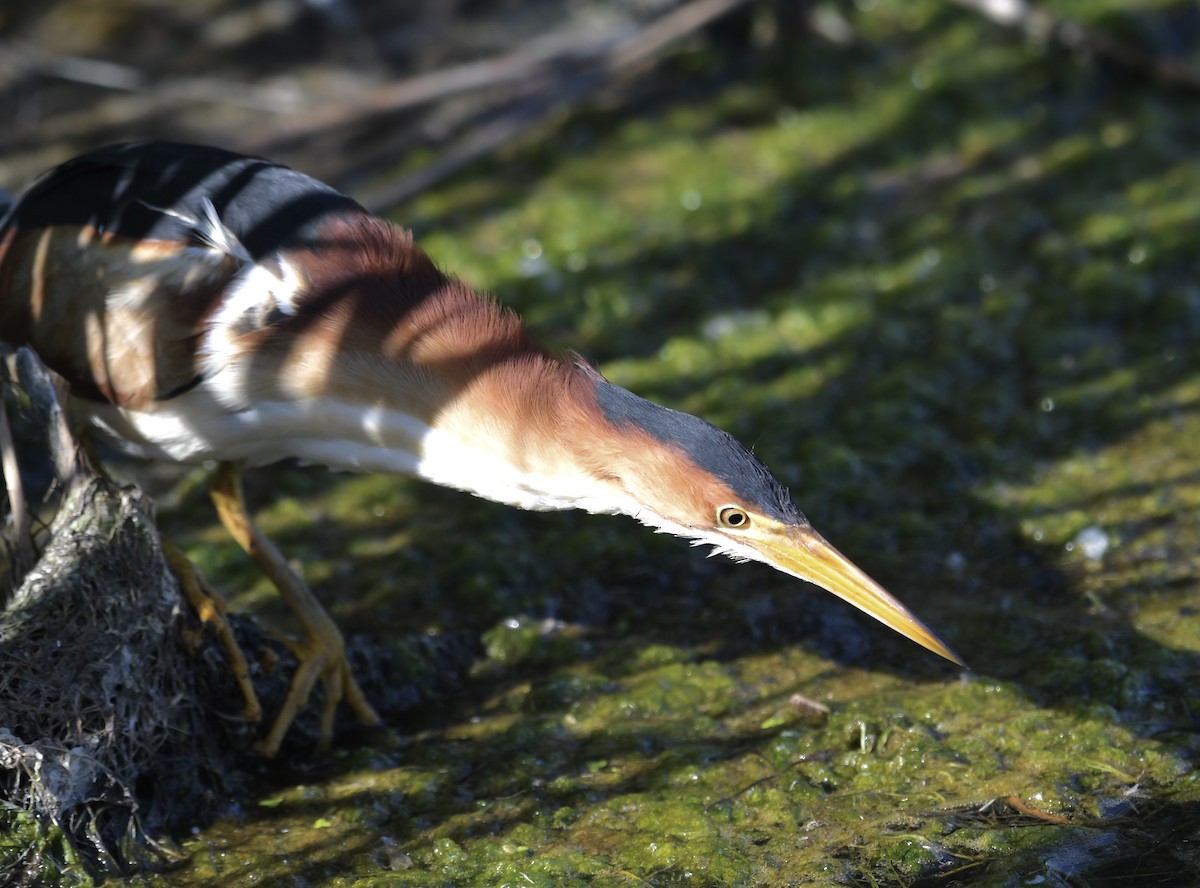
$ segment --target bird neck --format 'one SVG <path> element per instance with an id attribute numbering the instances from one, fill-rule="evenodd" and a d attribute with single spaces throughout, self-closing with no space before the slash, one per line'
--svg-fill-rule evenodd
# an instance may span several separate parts
<path id="1" fill-rule="evenodd" d="M 581 509 L 595 513 L 634 513 L 636 509 L 619 468 L 609 456 L 619 452 L 611 430 L 596 408 L 593 391 L 598 374 L 572 357 L 562 358 L 531 346 L 485 367 L 438 412 L 436 421 L 422 443 L 422 456 L 415 473 L 436 483 L 468 491 L 482 497 L 529 510 Z"/>
<path id="2" fill-rule="evenodd" d="M 302 291 L 287 305 L 282 317 L 247 335 L 243 315 L 219 320 L 207 346 L 223 368 L 225 399 L 253 404 L 280 403 L 288 418 L 287 451 L 302 460 L 341 468 L 410 474 L 492 500 L 531 510 L 580 508 L 592 512 L 637 514 L 627 436 L 610 421 L 596 397 L 599 386 L 613 387 L 579 357 L 551 355 L 526 334 L 516 315 L 439 271 L 402 230 L 372 219 L 348 218 L 331 222 L 321 231 L 319 250 L 292 253 L 293 279 L 302 282 Z"/>

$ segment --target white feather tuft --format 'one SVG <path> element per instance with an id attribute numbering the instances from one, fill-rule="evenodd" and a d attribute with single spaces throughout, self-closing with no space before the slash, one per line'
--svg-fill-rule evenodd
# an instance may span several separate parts
<path id="1" fill-rule="evenodd" d="M 198 244 L 205 248 L 234 258 L 246 264 L 253 262 L 252 257 L 235 233 L 222 222 L 212 201 L 204 197 L 201 201 L 202 218 L 196 218 L 172 208 L 159 207 L 142 200 L 141 204 L 154 211 L 178 219 L 189 226 Z"/>

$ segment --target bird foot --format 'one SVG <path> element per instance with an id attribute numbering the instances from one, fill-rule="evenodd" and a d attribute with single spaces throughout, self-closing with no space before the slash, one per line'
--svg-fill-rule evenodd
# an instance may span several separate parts
<path id="1" fill-rule="evenodd" d="M 269 759 L 277 754 L 284 738 L 294 720 L 305 708 L 316 682 L 321 680 L 324 699 L 319 722 L 318 751 L 327 751 L 331 746 L 335 713 L 339 703 L 346 702 L 361 723 L 371 727 L 379 727 L 382 721 L 361 690 L 346 657 L 344 640 L 339 630 L 331 622 L 303 641 L 277 636 L 291 651 L 298 662 L 288 693 L 267 736 L 255 744 L 255 751 Z"/>
<path id="2" fill-rule="evenodd" d="M 251 680 L 248 663 L 234 635 L 227 616 L 225 602 L 218 592 L 210 586 L 196 567 L 179 548 L 164 540 L 164 555 L 169 566 L 178 579 L 181 589 L 204 626 L 212 627 L 225 650 L 235 679 L 242 693 L 245 702 L 243 717 L 250 722 L 258 722 L 262 717 L 262 709 Z"/>
<path id="3" fill-rule="evenodd" d="M 220 463 L 213 477 L 210 492 L 221 522 L 273 583 L 304 628 L 307 637 L 302 641 L 285 640 L 299 662 L 283 704 L 268 734 L 256 746 L 258 752 L 268 758 L 277 754 L 288 729 L 305 706 L 318 679 L 323 683 L 324 703 L 320 717 L 319 748 L 327 749 L 331 744 L 336 707 L 344 700 L 364 725 L 379 726 L 381 720 L 362 692 L 346 658 L 344 639 L 333 620 L 298 574 L 254 523 L 246 510 L 241 482 L 241 466 L 236 463 Z"/>

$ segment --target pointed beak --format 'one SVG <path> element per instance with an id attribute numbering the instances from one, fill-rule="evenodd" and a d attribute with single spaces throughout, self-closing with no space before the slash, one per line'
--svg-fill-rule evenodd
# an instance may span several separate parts
<path id="1" fill-rule="evenodd" d="M 779 570 L 817 585 L 839 597 L 911 640 L 961 666 L 966 666 L 961 657 L 900 602 L 839 552 L 810 527 L 759 521 L 740 540 L 756 551 L 761 559 Z"/>

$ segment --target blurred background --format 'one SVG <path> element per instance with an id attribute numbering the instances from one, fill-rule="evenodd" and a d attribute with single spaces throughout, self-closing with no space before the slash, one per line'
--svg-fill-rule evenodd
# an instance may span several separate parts
<path id="1" fill-rule="evenodd" d="M 264 2 L 158 3 L 6 3 L 3 15 L 3 97 L 5 168 L 8 179 L 21 181 L 84 146 L 138 136 L 216 143 L 247 152 L 263 152 L 304 167 L 311 174 L 349 187 L 382 170 L 393 176 L 399 161 L 419 146 L 439 146 L 439 153 L 464 151 L 460 139 L 495 146 L 526 132 L 535 122 L 608 88 L 607 102 L 629 100 L 630 74 L 647 73 L 667 48 L 720 33 L 749 48 L 757 22 L 759 44 L 772 41 L 780 18 L 800 20 L 801 11 L 722 0 L 691 4 L 662 0 L 622 0 L 618 2 L 381 2 L 268 0 Z"/>

